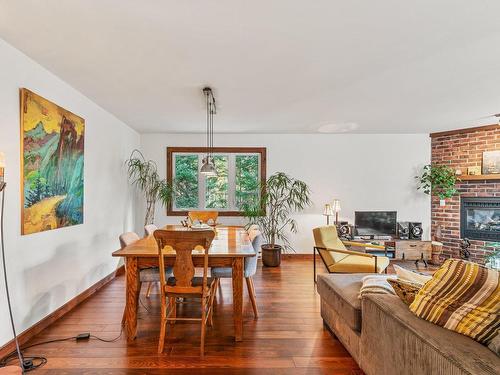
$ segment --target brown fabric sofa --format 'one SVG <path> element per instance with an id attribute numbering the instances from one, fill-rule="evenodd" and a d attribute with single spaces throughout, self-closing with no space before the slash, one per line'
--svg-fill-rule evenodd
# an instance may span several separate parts
<path id="1" fill-rule="evenodd" d="M 486 374 L 500 374 L 500 358 L 486 347 L 467 337 L 443 328 L 416 317 L 397 296 L 371 294 L 359 300 L 358 296 L 362 277 L 367 274 L 329 274 L 318 276 L 317 289 L 321 297 L 321 314 L 324 322 L 343 344 L 367 375 L 394 375 L 407 374 L 418 375 L 439 374 L 448 375 L 469 374 L 473 375 Z"/>

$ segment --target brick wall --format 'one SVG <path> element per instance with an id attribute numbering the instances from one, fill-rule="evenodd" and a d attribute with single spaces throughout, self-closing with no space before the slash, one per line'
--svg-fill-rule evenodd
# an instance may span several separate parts
<path id="1" fill-rule="evenodd" d="M 482 166 L 482 152 L 500 149 L 500 126 L 492 128 L 472 128 L 464 132 L 454 134 L 438 133 L 431 134 L 431 159 L 433 164 L 445 164 L 450 166 L 454 169 L 460 169 L 465 175 L 469 166 Z M 460 197 L 500 196 L 500 180 L 478 180 L 476 181 L 461 181 L 457 185 L 460 195 L 447 200 L 445 207 L 439 206 L 439 197 L 432 197 L 431 218 L 431 230 L 433 237 L 439 225 L 442 233 L 441 240 L 444 244 L 443 251 L 443 257 L 459 257 L 460 231 Z M 471 247 L 471 260 L 484 264 L 484 256 L 493 251 L 492 243 L 474 240 Z"/>

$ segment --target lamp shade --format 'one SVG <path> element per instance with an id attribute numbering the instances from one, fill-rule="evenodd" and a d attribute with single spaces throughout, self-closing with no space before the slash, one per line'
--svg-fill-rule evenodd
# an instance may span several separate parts
<path id="1" fill-rule="evenodd" d="M 333 211 L 335 212 L 339 212 L 341 211 L 340 200 L 338 199 L 334 199 L 333 204 Z"/>
<path id="2" fill-rule="evenodd" d="M 217 174 L 217 172 L 213 164 L 211 163 L 206 159 L 205 159 L 200 170 L 200 173 L 205 175 L 208 176 L 216 176 Z"/>
<path id="3" fill-rule="evenodd" d="M 329 204 L 325 204 L 323 214 L 325 216 L 333 216 L 334 214 L 334 212 L 331 205 Z"/>
<path id="4" fill-rule="evenodd" d="M 5 154 L 2 152 L 0 152 L 0 182 L 3 182 L 4 180 L 5 161 Z"/>

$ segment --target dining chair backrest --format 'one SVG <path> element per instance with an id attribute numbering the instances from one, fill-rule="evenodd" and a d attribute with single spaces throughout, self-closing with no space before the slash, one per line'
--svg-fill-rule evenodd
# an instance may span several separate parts
<path id="1" fill-rule="evenodd" d="M 193 223 L 197 221 L 207 224 L 214 224 L 214 226 L 217 222 L 218 216 L 218 212 L 216 211 L 189 211 L 188 214 L 189 220 Z"/>
<path id="2" fill-rule="evenodd" d="M 195 293 L 201 293 L 206 291 L 207 286 L 208 264 L 208 255 L 210 246 L 215 234 L 213 230 L 195 231 L 156 230 L 153 234 L 158 246 L 158 250 L 160 274 L 160 282 L 163 290 L 167 292 L 184 294 Z M 203 281 L 202 286 L 193 286 L 192 283 L 195 273 L 195 268 L 193 263 L 192 254 L 193 250 L 203 251 L 204 256 L 203 271 Z M 165 269 L 164 258 L 165 254 L 174 252 L 176 256 L 173 269 L 173 273 L 175 280 L 175 285 L 168 285 L 165 275 Z"/>
<path id="3" fill-rule="evenodd" d="M 159 228 L 155 225 L 153 224 L 149 224 L 144 227 L 145 235 L 148 236 L 153 235 L 151 234 L 155 233 L 153 232 Z"/>
<path id="4" fill-rule="evenodd" d="M 135 242 L 141 238 L 134 232 L 125 232 L 119 236 L 119 240 L 120 242 L 121 248 L 123 248 Z"/>

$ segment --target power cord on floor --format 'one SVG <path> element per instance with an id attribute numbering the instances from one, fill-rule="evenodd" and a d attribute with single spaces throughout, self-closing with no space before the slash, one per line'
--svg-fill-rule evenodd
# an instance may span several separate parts
<path id="1" fill-rule="evenodd" d="M 123 333 L 123 327 L 122 327 L 118 336 L 111 339 L 107 339 L 96 336 L 89 333 L 84 333 L 74 336 L 63 338 L 49 340 L 36 343 L 26 346 L 22 347 L 20 351 L 24 351 L 31 348 L 52 343 L 59 342 L 74 340 L 77 341 L 86 341 L 90 339 L 94 339 L 103 342 L 110 343 L 118 341 L 121 337 Z M 25 372 L 28 372 L 37 369 L 47 363 L 47 358 L 40 356 L 23 356 L 25 367 Z M 0 359 L 0 368 L 8 365 L 15 360 L 19 359 L 18 358 L 16 350 L 12 351 L 12 352 Z M 30 366 L 25 366 L 28 364 Z"/>

